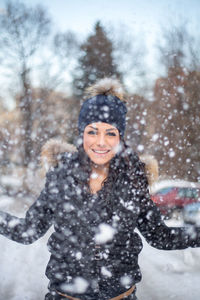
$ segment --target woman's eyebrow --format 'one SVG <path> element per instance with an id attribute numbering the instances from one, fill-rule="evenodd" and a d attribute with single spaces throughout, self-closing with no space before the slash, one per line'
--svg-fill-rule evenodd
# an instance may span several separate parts
<path id="1" fill-rule="evenodd" d="M 111 129 L 106 129 L 106 132 L 110 131 L 117 130 L 116 128 L 109 128 Z"/>
<path id="2" fill-rule="evenodd" d="M 106 132 L 110 131 L 117 130 L 116 128 L 108 128 L 110 129 L 106 129 Z M 98 128 L 94 127 L 90 125 L 89 127 L 93 129 L 98 131 Z"/>

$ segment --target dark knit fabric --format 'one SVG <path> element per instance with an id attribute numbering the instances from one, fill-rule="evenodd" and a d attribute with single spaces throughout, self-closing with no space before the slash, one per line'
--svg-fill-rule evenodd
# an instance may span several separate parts
<path id="1" fill-rule="evenodd" d="M 119 130 L 121 136 L 123 136 L 125 131 L 126 123 L 126 117 L 127 109 L 125 103 L 115 96 L 109 95 L 97 95 L 97 96 L 87 99 L 83 104 L 80 111 L 78 123 L 79 133 L 83 132 L 86 126 L 92 123 L 99 122 L 109 123 L 115 127 Z"/>
<path id="2" fill-rule="evenodd" d="M 36 202 L 29 208 L 24 219 L 17 218 L 7 213 L 0 212 L 0 233 L 15 241 L 25 244 L 32 243 L 43 235 L 53 223 L 55 229 L 48 242 L 48 248 L 51 253 L 51 257 L 46 270 L 46 274 L 50 281 L 49 288 L 51 294 L 56 290 L 73 295 L 82 299 L 88 299 L 86 295 L 93 295 L 97 289 L 101 291 L 101 300 L 106 300 L 122 293 L 142 279 L 138 263 L 138 255 L 142 248 L 142 240 L 135 231 L 137 227 L 149 243 L 156 248 L 169 250 L 182 249 L 191 246 L 195 247 L 200 246 L 200 229 L 194 227 L 192 231 L 185 228 L 170 228 L 165 225 L 158 209 L 152 201 L 149 195 L 146 177 L 142 167 L 143 165 L 135 155 L 132 171 L 120 172 L 114 183 L 109 189 L 106 185 L 94 196 L 89 194 L 87 184 L 82 185 L 87 176 L 81 168 L 78 154 L 71 155 L 67 153 L 63 155 L 61 163 L 47 174 L 46 185 Z M 95 238 L 99 232 L 101 223 L 115 230 L 112 238 L 99 244 L 98 253 L 95 247 L 96 243 Z M 81 280 L 86 286 L 84 291 L 77 290 L 76 280 Z M 109 191 L 104 199 L 104 188 Z M 96 261 L 96 255 L 100 257 Z M 128 282 L 126 286 L 123 281 Z"/>

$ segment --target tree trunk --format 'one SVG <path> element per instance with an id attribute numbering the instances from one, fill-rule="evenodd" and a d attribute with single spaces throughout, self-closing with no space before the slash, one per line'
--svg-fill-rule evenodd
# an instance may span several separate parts
<path id="1" fill-rule="evenodd" d="M 21 114 L 21 136 L 23 149 L 23 153 L 22 158 L 23 156 L 23 164 L 26 168 L 31 161 L 32 155 L 32 148 L 33 150 L 32 143 L 32 136 L 31 138 L 32 132 L 33 123 L 32 114 L 32 97 L 30 85 L 28 81 L 27 76 L 28 71 L 26 69 L 22 74 L 22 78 L 21 76 L 23 88 L 23 93 L 19 103 Z"/>

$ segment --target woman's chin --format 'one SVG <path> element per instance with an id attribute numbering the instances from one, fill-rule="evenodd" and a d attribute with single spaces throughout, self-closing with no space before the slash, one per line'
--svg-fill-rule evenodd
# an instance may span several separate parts
<path id="1" fill-rule="evenodd" d="M 93 164 L 97 165 L 98 166 L 103 166 L 109 164 L 110 159 L 97 158 L 93 159 L 95 158 L 90 158 Z"/>

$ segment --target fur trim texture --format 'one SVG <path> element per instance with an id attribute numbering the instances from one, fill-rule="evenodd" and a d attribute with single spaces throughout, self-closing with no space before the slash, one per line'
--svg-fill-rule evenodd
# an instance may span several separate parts
<path id="1" fill-rule="evenodd" d="M 151 186 L 154 182 L 158 180 L 159 174 L 158 163 L 156 159 L 151 155 L 145 155 L 145 154 L 140 156 L 140 160 L 145 164 L 145 169 L 148 180 L 149 185 L 151 188 Z"/>
<path id="2" fill-rule="evenodd" d="M 117 97 L 121 100 L 125 99 L 124 98 L 124 94 L 125 94 L 122 84 L 119 81 L 119 80 L 111 78 L 106 78 L 98 80 L 94 85 L 93 85 L 86 89 L 86 92 L 87 96 L 91 97 L 99 95 L 112 95 Z"/>
<path id="3" fill-rule="evenodd" d="M 48 171 L 51 166 L 55 167 L 58 163 L 60 159 L 61 154 L 65 152 L 76 152 L 77 150 L 75 146 L 71 144 L 59 140 L 53 139 L 52 139 L 47 142 L 46 142 L 42 148 L 41 155 L 41 164 L 44 171 Z"/>

